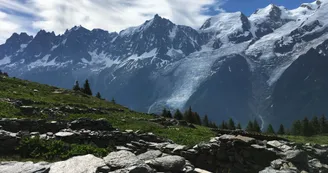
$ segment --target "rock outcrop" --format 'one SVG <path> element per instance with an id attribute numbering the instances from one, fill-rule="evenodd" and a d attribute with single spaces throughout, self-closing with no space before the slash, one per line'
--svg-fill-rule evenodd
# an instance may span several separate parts
<path id="1" fill-rule="evenodd" d="M 297 144 L 278 138 L 275 140 L 271 140 L 272 137 L 266 137 L 254 138 L 248 133 L 238 130 L 225 134 L 221 131 L 218 136 L 213 138 L 209 142 L 204 142 L 194 146 L 188 146 L 176 144 L 169 140 L 163 139 L 151 133 L 145 133 L 135 132 L 131 130 L 121 131 L 113 128 L 109 123 L 104 120 L 79 119 L 69 122 L 51 122 L 63 125 L 58 127 L 57 131 L 52 128 L 45 132 L 45 125 L 50 122 L 32 120 L 2 119 L 1 122 L 3 126 L 0 132 L 0 155 L 9 155 L 15 153 L 20 140 L 25 137 L 39 137 L 46 140 L 50 139 L 61 140 L 68 143 L 78 143 L 95 145 L 102 148 L 107 147 L 109 142 L 115 146 L 116 150 L 110 153 L 102 159 L 92 155 L 77 156 L 64 161 L 52 163 L 40 162 L 41 163 L 23 162 L 0 162 L 0 173 L 18 173 L 22 172 L 33 173 L 55 173 L 68 172 L 77 173 L 81 172 L 112 173 L 151 173 L 156 172 L 187 173 L 197 173 L 216 172 L 223 173 L 227 172 L 234 173 L 246 173 L 259 172 L 263 173 L 278 172 L 328 172 L 328 145 Z M 36 122 L 40 122 L 31 129 L 36 131 L 29 131 L 27 124 L 32 124 Z M 11 129 L 15 129 L 12 133 Z"/>

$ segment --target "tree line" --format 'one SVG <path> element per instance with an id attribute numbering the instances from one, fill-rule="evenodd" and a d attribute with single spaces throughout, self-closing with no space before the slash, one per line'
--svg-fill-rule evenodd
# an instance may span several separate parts
<path id="1" fill-rule="evenodd" d="M 319 119 L 317 116 L 313 116 L 311 120 L 310 120 L 306 117 L 302 120 L 297 120 L 293 122 L 291 129 L 289 133 L 292 135 L 310 136 L 328 133 L 327 121 L 325 115 L 322 115 Z"/>
<path id="2" fill-rule="evenodd" d="M 83 85 L 83 87 L 80 87 L 79 81 L 75 81 L 75 83 L 73 87 L 73 91 L 77 92 L 81 92 L 88 95 L 92 96 L 93 94 L 93 93 L 90 86 L 88 79 L 86 79 Z M 97 92 L 95 96 L 100 99 L 103 99 L 100 93 L 101 92 Z M 111 102 L 115 104 L 116 104 L 116 102 L 114 98 L 112 98 Z"/>
<path id="3" fill-rule="evenodd" d="M 189 109 L 188 109 L 183 113 L 178 109 L 177 108 L 173 115 L 171 112 L 171 111 L 165 108 L 163 109 L 161 114 L 160 115 L 167 118 L 173 118 L 177 120 L 184 120 L 188 122 L 193 124 L 200 125 L 207 127 L 214 128 L 218 128 L 217 124 L 209 120 L 208 116 L 206 115 L 203 116 L 203 118 L 200 118 L 199 114 L 196 112 L 192 111 L 192 109 L 190 106 Z"/>
<path id="4" fill-rule="evenodd" d="M 249 132 L 253 132 L 271 134 L 276 135 L 274 134 L 282 135 L 286 134 L 302 136 L 309 136 L 328 133 L 328 124 L 325 115 L 322 115 L 319 119 L 316 115 L 310 120 L 306 117 L 302 120 L 295 120 L 290 129 L 285 129 L 284 125 L 281 124 L 276 132 L 271 124 L 269 124 L 266 130 L 262 132 L 260 125 L 256 119 L 249 121 L 247 125 L 244 129 Z M 207 115 L 205 115 L 201 118 L 199 114 L 193 111 L 190 106 L 183 114 L 178 108 L 172 115 L 171 111 L 165 108 L 162 111 L 161 116 L 168 118 L 173 118 L 179 120 L 184 120 L 190 123 L 207 127 L 214 128 L 225 129 L 230 130 L 243 129 L 240 123 L 236 124 L 231 117 L 227 122 L 223 120 L 219 126 L 214 122 L 210 121 Z M 87 78 L 81 88 L 78 81 L 76 81 L 73 87 L 73 91 L 81 92 L 88 95 L 92 95 L 92 91 L 88 80 Z M 102 99 L 100 92 L 97 92 L 96 97 Z M 0 75 L 8 76 L 8 74 L 0 71 Z M 112 102 L 116 103 L 113 97 Z"/>
<path id="5" fill-rule="evenodd" d="M 0 76 L 4 76 L 8 77 L 9 76 L 7 72 L 2 72 L 0 69 Z"/>

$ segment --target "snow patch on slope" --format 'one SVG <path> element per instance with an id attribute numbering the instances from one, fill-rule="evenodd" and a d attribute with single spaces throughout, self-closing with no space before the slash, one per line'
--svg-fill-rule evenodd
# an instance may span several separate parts
<path id="1" fill-rule="evenodd" d="M 226 43 L 229 42 L 228 35 L 241 31 L 243 31 L 243 27 L 241 19 L 242 12 L 236 12 L 234 13 L 221 13 L 218 15 L 210 18 L 207 22 L 211 23 L 209 24 L 211 25 L 201 30 L 204 32 L 213 32 L 217 33 L 217 36 L 215 36 L 221 40 L 221 41 Z"/>
<path id="2" fill-rule="evenodd" d="M 92 51 L 94 52 L 88 52 L 91 57 L 91 61 L 87 61 L 87 60 L 83 58 L 82 61 L 87 64 L 92 65 L 103 65 L 103 68 L 108 68 L 116 64 L 118 64 L 121 62 L 117 59 L 114 60 L 110 58 L 111 56 L 106 54 L 103 50 L 101 53 L 97 54 L 97 50 Z"/>
<path id="3" fill-rule="evenodd" d="M 45 55 L 42 59 L 36 60 L 36 61 L 29 64 L 28 67 L 29 70 L 39 67 L 53 66 L 57 66 L 58 65 L 55 61 L 56 58 L 55 58 L 50 61 L 48 61 L 48 60 L 51 55 L 52 54 L 49 54 Z"/>
<path id="4" fill-rule="evenodd" d="M 134 54 L 127 58 L 127 61 L 132 60 L 134 61 L 141 60 L 154 57 L 155 55 L 156 57 L 157 52 L 157 48 L 152 49 L 151 51 L 143 53 L 143 54 L 139 56 L 136 54 Z"/>
<path id="5" fill-rule="evenodd" d="M 166 104 L 173 108 L 179 108 L 179 109 L 183 108 L 188 100 L 191 96 L 197 89 L 200 85 L 206 79 L 213 74 L 212 67 L 215 62 L 223 58 L 227 58 L 224 56 L 231 55 L 231 52 L 233 52 L 236 54 L 240 53 L 248 47 L 249 42 L 246 42 L 238 44 L 227 44 L 223 46 L 219 49 L 214 50 L 206 46 L 203 46 L 202 50 L 189 55 L 187 58 L 181 60 L 180 65 L 176 68 L 173 75 L 179 79 L 174 85 L 175 85 L 173 89 L 172 93 L 166 100 Z"/>

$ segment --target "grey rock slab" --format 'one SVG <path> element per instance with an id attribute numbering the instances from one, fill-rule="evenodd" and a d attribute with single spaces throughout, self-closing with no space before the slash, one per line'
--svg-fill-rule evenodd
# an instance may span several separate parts
<path id="1" fill-rule="evenodd" d="M 199 168 L 195 168 L 194 171 L 194 173 L 212 173 L 210 172 Z"/>
<path id="2" fill-rule="evenodd" d="M 285 151 L 286 159 L 286 160 L 292 162 L 292 163 L 307 164 L 308 162 L 308 156 L 304 151 L 300 150 L 290 150 L 286 152 Z"/>
<path id="3" fill-rule="evenodd" d="M 162 157 L 151 160 L 146 161 L 147 164 L 151 167 L 157 170 L 158 171 L 173 171 L 171 172 L 178 171 L 182 171 L 186 163 L 186 161 L 183 157 L 177 156 L 164 156 L 166 157 Z"/>
<path id="4" fill-rule="evenodd" d="M 49 170 L 50 164 L 46 162 L 34 163 L 30 161 L 28 162 L 18 162 L 13 161 L 9 162 L 0 162 L 0 172 L 3 173 L 45 173 Z"/>
<path id="5" fill-rule="evenodd" d="M 131 152 L 123 150 L 119 151 L 110 153 L 105 157 L 103 159 L 106 164 L 107 165 L 115 170 L 117 169 L 126 168 L 133 166 L 139 165 L 144 163 L 144 162 L 137 158 L 137 156 Z"/>
<path id="6" fill-rule="evenodd" d="M 154 173 L 154 170 L 147 165 L 145 164 L 139 164 L 141 165 L 132 166 L 127 168 L 116 170 L 108 173 Z"/>
<path id="7" fill-rule="evenodd" d="M 105 163 L 103 160 L 103 159 L 95 157 L 94 155 L 88 154 L 89 155 L 79 156 L 73 157 L 65 161 L 56 162 L 51 165 L 49 173 L 94 173 L 97 171 L 98 167 L 101 167 L 105 165 Z"/>
<path id="8" fill-rule="evenodd" d="M 69 137 L 74 135 L 74 133 L 72 132 L 58 132 L 54 135 L 57 137 Z"/>
<path id="9" fill-rule="evenodd" d="M 144 160 L 149 160 L 154 159 L 160 157 L 163 153 L 161 151 L 157 150 L 150 150 L 137 156 L 139 158 L 137 159 Z"/>

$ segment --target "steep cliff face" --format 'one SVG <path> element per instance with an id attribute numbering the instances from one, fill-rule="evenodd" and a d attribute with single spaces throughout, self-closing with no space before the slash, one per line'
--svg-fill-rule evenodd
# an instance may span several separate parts
<path id="1" fill-rule="evenodd" d="M 187 26 L 177 25 L 168 20 L 157 15 L 139 26 L 129 28 L 118 33 L 110 33 L 101 29 L 87 30 L 81 26 L 77 26 L 66 31 L 63 35 L 59 35 L 41 30 L 35 37 L 24 34 L 13 34 L 6 43 L 0 46 L 0 68 L 11 75 L 48 84 L 71 88 L 75 80 L 83 81 L 88 78 L 94 91 L 99 91 L 107 98 L 115 97 L 117 101 L 134 109 L 146 112 L 158 112 L 164 107 L 175 109 L 181 109 L 191 106 L 197 111 L 203 114 L 208 113 L 211 118 L 219 121 L 230 116 L 241 122 L 250 118 L 259 117 L 266 124 L 284 113 L 293 116 L 304 116 L 310 112 L 314 112 L 315 106 L 308 107 L 303 103 L 308 101 L 294 102 L 294 108 L 281 103 L 281 97 L 286 96 L 292 97 L 290 103 L 300 98 L 298 91 L 291 86 L 285 87 L 289 82 L 293 83 L 295 73 L 289 74 L 291 69 L 295 68 L 302 71 L 300 67 L 294 67 L 297 62 L 303 59 L 308 66 L 315 67 L 314 61 L 323 66 L 326 62 L 312 58 L 315 49 L 319 54 L 319 48 L 328 38 L 328 1 L 318 0 L 312 3 L 306 3 L 295 9 L 290 10 L 272 4 L 256 12 L 248 17 L 240 12 L 232 13 L 221 13 L 210 18 L 197 30 Z M 318 72 L 313 74 L 313 79 L 323 77 Z M 310 95 L 313 91 L 308 88 L 302 88 Z M 280 104 L 286 105 L 279 110 L 274 107 Z M 328 113 L 322 108 L 320 113 Z M 322 105 L 313 102 L 318 108 Z M 305 111 L 293 112 L 297 109 Z M 286 75 L 290 77 L 279 78 Z"/>
<path id="2" fill-rule="evenodd" d="M 328 110 L 327 106 L 328 102 L 328 95 L 327 91 L 328 87 L 328 78 L 327 73 L 328 61 L 327 57 L 328 53 L 328 41 L 326 41 L 315 49 L 311 49 L 305 54 L 301 56 L 295 61 L 291 65 L 283 74 L 276 84 L 273 94 L 273 100 L 272 107 L 275 121 L 288 120 L 288 122 L 292 122 L 295 114 L 307 116 L 326 114 Z"/>

